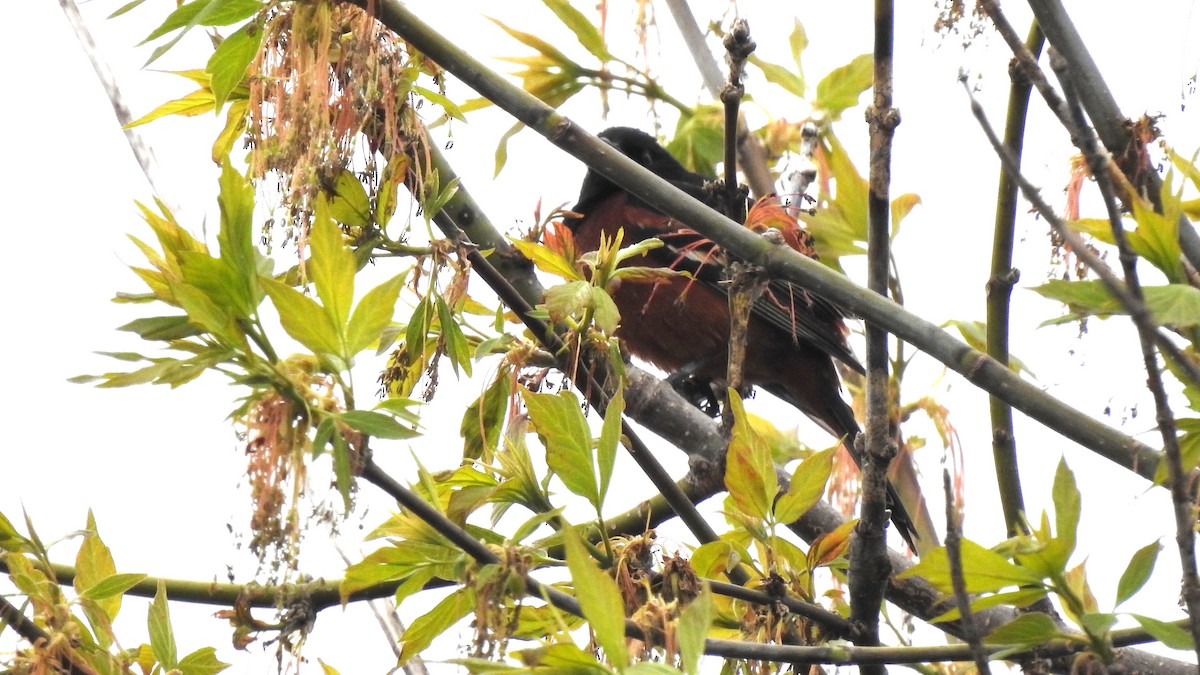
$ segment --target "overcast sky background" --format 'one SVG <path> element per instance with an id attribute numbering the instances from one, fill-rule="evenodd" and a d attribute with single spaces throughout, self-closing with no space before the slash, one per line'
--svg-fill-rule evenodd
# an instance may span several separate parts
<path id="1" fill-rule="evenodd" d="M 248 505 L 242 450 L 225 418 L 237 393 L 213 376 L 178 390 L 144 387 L 107 391 L 65 382 L 71 376 L 115 369 L 120 365 L 93 352 L 144 349 L 134 337 L 112 330 L 146 311 L 109 302 L 115 291 L 140 288 L 125 266 L 140 261 L 126 234 L 150 236 L 132 202 L 152 197 L 95 76 L 56 2 L 21 2 L 9 8 L 11 33 L 0 45 L 8 94 L 0 112 L 8 131 L 3 187 L 8 221 L 0 268 L 7 316 L 4 340 L 10 383 L 5 399 L 6 443 L 0 454 L 0 510 L 16 523 L 26 509 L 43 539 L 51 542 L 83 526 L 90 506 L 121 570 L 176 578 L 224 580 L 228 564 L 247 582 L 248 555 L 230 549 L 246 529 Z M 924 201 L 906 221 L 896 251 L 910 309 L 932 321 L 982 319 L 997 168 L 969 112 L 956 74 L 964 66 L 973 74 L 995 125 L 1002 125 L 1008 56 L 997 38 L 986 36 L 965 55 L 955 41 L 930 34 L 933 12 L 925 3 L 899 3 L 896 102 L 904 119 L 896 136 L 893 195 L 917 191 Z M 1018 415 L 1017 441 L 1022 455 L 1027 505 L 1034 515 L 1047 506 L 1054 465 L 1065 455 L 1085 490 L 1079 560 L 1089 555 L 1090 577 L 1102 607 L 1109 607 L 1118 575 L 1133 551 L 1161 536 L 1166 546 L 1155 581 L 1123 609 L 1176 619 L 1178 584 L 1167 496 Z M 1067 4 L 1127 115 L 1161 111 L 1167 138 L 1186 156 L 1200 147 L 1190 81 L 1196 74 L 1200 36 L 1193 1 L 1165 0 L 1138 3 L 1081 0 Z M 1121 322 L 1091 322 L 1092 334 L 1079 341 L 1076 326 L 1033 329 L 1058 310 L 1027 291 L 1016 291 L 1013 349 L 1049 391 L 1098 416 L 1109 408 L 1112 423 L 1158 447 L 1132 332 Z M 584 168 L 529 131 L 512 139 L 507 170 L 492 180 L 492 152 L 509 119 L 493 109 L 454 127 L 450 160 L 499 227 L 528 224 L 539 198 L 545 207 L 573 203 Z M 199 30 L 149 70 L 141 69 L 150 49 L 133 46 L 160 21 L 170 3 L 154 2 L 116 20 L 104 20 L 122 2 L 93 0 L 82 11 L 135 116 L 192 90 L 190 81 L 156 71 L 201 67 L 210 50 Z M 906 383 L 906 400 L 933 394 L 950 408 L 967 456 L 968 535 L 987 545 L 1001 538 L 984 395 L 926 359 Z M 160 161 L 163 195 L 196 234 L 207 223 L 211 243 L 216 224 L 216 169 L 208 159 L 216 118 L 165 119 L 140 129 Z M 526 52 L 482 17 L 489 13 L 520 29 L 540 26 L 566 52 L 590 63 L 538 2 L 477 2 L 422 3 L 418 11 L 480 56 Z M 811 88 L 828 71 L 871 49 L 869 3 L 791 3 L 808 30 L 811 47 L 804 57 Z M 346 672 L 382 672 L 394 661 L 362 605 L 325 611 L 309 644 L 304 672 L 317 672 L 317 656 Z M 1061 204 L 1071 149 L 1036 101 L 1025 168 L 1047 197 Z M 248 657 L 229 648 L 227 629 L 206 608 L 172 606 L 181 655 L 210 643 L 240 671 L 273 667 L 257 645 Z M 427 467 L 449 468 L 460 453 L 453 393 L 479 391 L 477 381 L 442 391 L 443 405 L 425 414 L 434 439 L 412 444 Z M 785 64 L 791 19 L 766 1 L 741 4 L 764 59 Z M 1024 217 L 1018 261 L 1024 287 L 1038 284 L 1048 273 L 1044 223 Z M 594 97 L 567 104 L 566 113 L 594 132 L 610 124 L 649 125 L 642 106 L 613 97 L 613 115 L 600 121 Z M 369 510 L 344 525 L 350 547 L 385 516 L 389 506 L 367 486 L 360 497 Z M 866 135 L 859 107 L 836 129 L 862 171 L 866 164 Z M 325 543 L 307 547 L 306 573 L 340 577 L 341 563 Z M 129 599 L 118 625 L 131 647 L 144 638 L 145 604 Z M 940 494 L 940 453 L 931 431 L 914 428 L 931 439 L 920 458 L 929 493 Z M 682 50 L 665 9 L 659 19 L 662 73 Z M 755 75 L 749 90 L 772 114 L 797 120 L 806 112 L 775 108 L 776 92 Z M 380 449 L 380 463 L 408 479 L 408 445 Z M 687 69 L 666 86 L 684 102 L 705 97 Z M 795 414 L 760 397 L 754 406 L 789 427 Z M 725 3 L 694 2 L 700 20 L 727 16 Z M 614 2 L 613 41 L 629 33 L 623 5 Z M 75 543 L 55 548 L 56 561 L 72 563 Z M 1014 25 L 1029 25 L 1016 2 L 1008 3 Z M 631 502 L 649 489 L 635 482 L 623 496 Z M 673 452 L 665 457 L 679 475 L 685 463 Z M 11 649 L 11 633 L 0 637 L 0 649 Z M 762 122 L 762 109 L 747 107 Z"/>

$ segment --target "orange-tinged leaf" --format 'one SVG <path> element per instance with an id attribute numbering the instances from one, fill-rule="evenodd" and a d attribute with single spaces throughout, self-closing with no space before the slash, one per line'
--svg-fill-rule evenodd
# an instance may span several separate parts
<path id="1" fill-rule="evenodd" d="M 740 511 L 750 517 L 766 520 L 771 512 L 772 505 L 779 488 L 773 460 L 769 446 L 755 430 L 748 424 L 740 396 L 734 390 L 729 389 L 730 407 L 734 416 L 733 430 L 726 461 L 725 486 Z"/>
<path id="2" fill-rule="evenodd" d="M 821 535 L 812 542 L 808 554 L 808 560 L 810 569 L 830 564 L 840 557 L 849 545 L 851 535 L 856 527 L 858 518 L 848 520 L 833 531 Z"/>

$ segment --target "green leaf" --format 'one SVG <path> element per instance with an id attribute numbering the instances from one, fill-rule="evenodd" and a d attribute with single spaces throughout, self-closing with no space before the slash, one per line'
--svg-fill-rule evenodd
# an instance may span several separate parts
<path id="1" fill-rule="evenodd" d="M 608 491 L 615 463 L 616 456 L 622 433 L 622 417 L 625 406 L 623 394 L 623 386 L 618 386 L 605 411 L 601 433 L 597 444 L 596 459 L 599 476 L 598 502 L 602 504 Z"/>
<path id="2" fill-rule="evenodd" d="M 246 79 L 248 66 L 258 53 L 263 35 L 262 28 L 252 21 L 224 38 L 211 55 L 204 70 L 210 75 L 210 85 L 213 95 L 215 108 L 219 110 L 228 99 L 231 92 Z"/>
<path id="3" fill-rule="evenodd" d="M 700 660 L 703 655 L 705 642 L 716 612 L 709 583 L 702 583 L 700 595 L 687 605 L 680 614 L 676 632 L 682 666 L 686 675 L 698 675 Z"/>
<path id="4" fill-rule="evenodd" d="M 352 491 L 354 480 L 349 443 L 344 435 L 340 433 L 333 433 L 330 437 L 332 448 L 332 456 L 336 488 L 343 501 L 346 512 L 350 512 L 352 508 Z"/>
<path id="5" fill-rule="evenodd" d="M 802 24 L 798 18 L 794 18 L 794 23 L 793 30 L 789 35 L 789 45 L 792 57 L 797 67 L 797 72 L 802 79 L 802 61 L 801 56 L 803 51 L 807 48 L 809 41 L 805 30 Z"/>
<path id="6" fill-rule="evenodd" d="M 133 573 L 112 574 L 82 591 L 81 595 L 97 602 L 113 598 L 118 598 L 123 594 L 149 576 L 145 574 Z M 115 618 L 116 612 L 109 612 L 110 618 Z"/>
<path id="7" fill-rule="evenodd" d="M 389 439 L 407 439 L 417 437 L 419 433 L 386 414 L 374 411 L 362 410 L 350 410 L 336 415 L 337 418 L 352 428 L 373 437 Z"/>
<path id="8" fill-rule="evenodd" d="M 399 663 L 403 665 L 411 658 L 425 649 L 438 637 L 448 630 L 474 609 L 476 598 L 475 589 L 468 587 L 463 588 L 450 594 L 430 611 L 416 618 L 404 633 Z"/>
<path id="9" fill-rule="evenodd" d="M 145 340 L 171 341 L 199 335 L 203 332 L 195 325 L 190 322 L 187 316 L 164 316 L 137 319 L 118 328 L 118 330 L 132 332 L 138 335 Z"/>
<path id="10" fill-rule="evenodd" d="M 732 435 L 727 456 L 727 464 L 724 480 L 726 488 L 740 511 L 746 515 L 761 520 L 766 520 L 779 489 L 773 461 L 769 446 L 748 422 L 741 398 L 736 391 L 729 389 L 730 406 L 734 417 Z"/>
<path id="11" fill-rule="evenodd" d="M 233 24 L 253 16 L 262 8 L 263 4 L 260 0 L 195 0 L 178 7 L 148 36 L 139 44 L 144 44 L 177 29 L 196 25 L 207 26 L 221 26 Z"/>
<path id="12" fill-rule="evenodd" d="M 590 432 L 581 411 L 578 399 L 570 391 L 562 391 L 558 395 L 534 393 L 522 388 L 522 395 L 536 431 L 546 450 L 547 463 L 550 469 L 556 473 L 571 492 L 587 498 L 595 508 L 599 508 L 599 496 L 593 457 Z"/>
<path id="13" fill-rule="evenodd" d="M 156 658 L 164 670 L 170 670 L 177 667 L 177 659 L 176 644 L 170 619 L 165 583 L 160 579 L 155 597 L 148 610 L 148 625 L 151 647 Z"/>
<path id="14" fill-rule="evenodd" d="M 1041 585 L 1042 578 L 1030 570 L 1012 563 L 1004 557 L 965 538 L 961 545 L 962 571 L 968 593 L 994 592 L 1007 587 L 1025 585 Z M 917 576 L 925 579 L 942 593 L 953 593 L 948 556 L 945 546 L 929 552 L 914 566 L 900 573 L 897 578 Z"/>
<path id="15" fill-rule="evenodd" d="M 559 323 L 570 317 L 581 315 L 592 303 L 593 297 L 591 284 L 587 281 L 579 280 L 553 286 L 547 289 L 544 294 L 545 307 L 552 323 Z"/>
<path id="16" fill-rule="evenodd" d="M 1052 490 L 1056 522 L 1054 538 L 1047 544 L 1044 554 L 1049 561 L 1058 568 L 1065 568 L 1068 561 L 1075 548 L 1081 508 L 1081 497 L 1073 474 L 1062 457 L 1057 467 Z"/>
<path id="17" fill-rule="evenodd" d="M 462 330 L 444 299 L 439 296 L 436 300 L 436 304 L 440 326 L 446 350 L 456 375 L 460 367 L 468 377 L 471 373 L 471 352 L 465 336 Z"/>
<path id="18" fill-rule="evenodd" d="M 233 100 L 226 112 L 226 123 L 214 141 L 212 148 L 212 157 L 214 162 L 221 163 L 227 158 L 235 143 L 241 139 L 246 128 L 246 119 L 249 102 L 244 99 Z"/>
<path id="19" fill-rule="evenodd" d="M 798 519 L 820 500 L 824 494 L 828 480 L 832 472 L 834 455 L 839 448 L 836 446 L 826 450 L 814 453 L 800 463 L 793 474 L 788 491 L 779 498 L 775 505 L 775 515 L 778 522 L 791 523 Z"/>
<path id="20" fill-rule="evenodd" d="M 979 612 L 992 607 L 1003 605 L 1009 605 L 1019 607 L 1026 607 L 1034 602 L 1046 597 L 1050 593 L 1045 587 L 1037 587 L 997 593 L 976 598 L 970 603 L 971 611 Z M 950 610 L 932 619 L 932 623 L 958 620 L 961 616 L 959 609 L 955 607 Z"/>
<path id="21" fill-rule="evenodd" d="M 532 34 L 523 32 L 510 28 L 498 20 L 488 17 L 491 21 L 515 39 L 549 58 L 554 64 L 564 68 L 564 70 L 577 72 L 583 69 L 572 61 L 562 52 L 548 42 Z M 517 125 L 522 127 L 525 125 Z"/>
<path id="22" fill-rule="evenodd" d="M 412 538 L 398 541 L 370 553 L 360 561 L 348 567 L 339 589 L 343 602 L 356 592 L 385 583 L 407 579 L 416 575 L 424 579 L 433 577 L 454 578 L 454 567 L 460 563 L 464 555 L 462 551 L 443 544 L 420 541 Z"/>
<path id="23" fill-rule="evenodd" d="M 326 206 L 327 212 L 335 220 L 350 227 L 367 228 L 372 224 L 373 219 L 368 195 L 361 182 L 352 171 L 344 169 L 338 174 L 331 190 L 322 190 L 321 200 Z"/>
<path id="24" fill-rule="evenodd" d="M 308 241 L 312 251 L 308 267 L 310 275 L 325 312 L 338 336 L 345 336 L 354 296 L 354 279 L 357 269 L 355 258 L 345 242 L 340 229 L 333 221 L 327 210 L 318 203 Z M 331 353 L 342 354 L 343 350 L 339 349 Z"/>
<path id="25" fill-rule="evenodd" d="M 199 89 L 181 98 L 166 102 L 143 116 L 127 124 L 124 128 L 128 129 L 149 123 L 160 118 L 173 115 L 192 117 L 212 111 L 216 108 L 215 99 L 211 90 L 205 89 Z"/>
<path id="26" fill-rule="evenodd" d="M 469 405 L 463 416 L 459 432 L 464 439 L 463 460 L 481 460 L 490 464 L 492 455 L 497 449 L 510 391 L 509 369 L 503 368 L 481 396 Z"/>
<path id="27" fill-rule="evenodd" d="M 1156 541 L 1135 552 L 1131 558 L 1118 583 L 1114 607 L 1118 606 L 1130 598 L 1139 591 L 1150 578 L 1157 560 L 1158 555 L 1162 548 L 1161 542 Z"/>
<path id="28" fill-rule="evenodd" d="M 747 557 L 742 557 L 742 553 L 736 545 L 725 539 L 717 539 L 717 540 L 705 543 L 696 548 L 690 561 L 698 576 L 709 579 L 720 578 L 730 570 L 738 566 L 741 562 L 751 560 Z"/>
<path id="29" fill-rule="evenodd" d="M 667 150 L 690 170 L 703 175 L 716 175 L 715 165 L 723 160 L 724 149 L 723 136 L 723 108 L 718 105 L 699 105 L 691 116 L 681 116 L 676 128 L 674 137 L 667 145 Z"/>
<path id="30" fill-rule="evenodd" d="M 107 18 L 112 19 L 122 15 L 141 5 L 146 0 L 131 0 L 131 1 L 111 13 Z"/>
<path id="31" fill-rule="evenodd" d="M 1012 621 L 999 627 L 984 639 L 985 643 L 991 645 L 1003 645 L 1021 648 L 1033 648 L 1061 635 L 1053 620 L 1045 614 L 1035 612 L 1021 615 Z"/>
<path id="32" fill-rule="evenodd" d="M 620 314 L 619 309 L 607 291 L 596 287 L 590 287 L 590 303 L 593 312 L 592 316 L 595 326 L 607 335 L 612 335 L 616 330 L 620 321 Z"/>
<path id="33" fill-rule="evenodd" d="M 566 0 L 543 0 L 544 4 L 553 11 L 560 21 L 572 31 L 581 45 L 590 53 L 602 62 L 614 60 L 614 56 L 609 52 L 599 31 L 582 13 L 577 10 Z"/>
<path id="34" fill-rule="evenodd" d="M 624 603 L 615 581 L 598 567 L 587 551 L 579 534 L 572 528 L 566 528 L 563 533 L 567 562 L 576 595 L 584 616 L 588 621 L 596 638 L 596 642 L 602 647 L 608 660 L 620 670 L 630 662 L 626 646 L 624 622 Z"/>
<path id="35" fill-rule="evenodd" d="M 459 121 L 466 122 L 464 114 L 460 106 L 441 93 L 416 85 L 412 85 L 411 89 L 415 93 L 435 104 L 443 108 L 447 116 Z"/>
<path id="36" fill-rule="evenodd" d="M 328 354 L 337 355 L 342 352 L 338 335 L 328 316 L 318 303 L 291 287 L 268 277 L 260 277 L 260 282 L 278 311 L 282 325 L 288 334 L 316 354 Z"/>
<path id="37" fill-rule="evenodd" d="M 182 28 L 179 34 L 167 43 L 156 48 L 146 63 L 150 64 L 171 48 L 194 26 L 221 26 L 236 23 L 252 16 L 262 9 L 263 3 L 259 0 L 196 0 L 180 6 L 168 16 L 166 20 L 139 44 L 145 44 L 168 33 Z"/>
<path id="38" fill-rule="evenodd" d="M 798 98 L 805 98 L 805 84 L 803 78 L 798 74 L 783 66 L 765 61 L 757 56 L 750 55 L 749 62 L 759 68 L 767 81 L 781 87 L 786 91 Z"/>
<path id="39" fill-rule="evenodd" d="M 1125 315 L 1126 311 L 1099 280 L 1068 281 L 1051 280 L 1046 283 L 1031 289 L 1043 296 L 1066 304 L 1071 312 L 1068 316 L 1046 322 L 1047 324 L 1077 321 L 1080 317 L 1093 316 L 1104 318 L 1113 315 Z M 1156 322 L 1181 328 L 1200 326 L 1200 289 L 1183 284 L 1171 284 L 1164 286 L 1146 286 L 1142 288 L 1146 302 Z"/>
<path id="40" fill-rule="evenodd" d="M 183 282 L 171 281 L 169 285 L 171 293 L 186 312 L 191 321 L 216 337 L 231 345 L 239 347 L 247 347 L 245 337 L 236 324 L 233 317 L 228 310 L 229 304 L 219 304 L 204 290 Z M 219 266 L 209 267 L 213 271 Z M 193 270 L 198 268 L 193 266 Z"/>
<path id="41" fill-rule="evenodd" d="M 89 510 L 83 539 L 76 557 L 76 576 L 74 580 L 74 588 L 82 595 L 86 595 L 96 602 L 96 606 L 106 614 L 109 621 L 116 618 L 121 605 L 119 590 L 115 598 L 107 589 L 95 590 L 96 586 L 116 575 L 116 568 L 109 549 L 99 537 L 93 513 Z"/>
<path id="42" fill-rule="evenodd" d="M 0 550 L 13 553 L 18 553 L 30 550 L 31 546 L 29 540 L 20 534 L 15 528 L 7 517 L 0 513 Z"/>
<path id="43" fill-rule="evenodd" d="M 203 647 L 183 657 L 178 664 L 178 670 L 184 675 L 214 675 L 230 667 L 231 664 L 222 662 L 215 657 L 216 650 L 212 647 Z"/>
<path id="44" fill-rule="evenodd" d="M 1178 236 L 1178 221 L 1180 206 L 1178 197 L 1172 194 L 1167 187 L 1171 181 L 1166 181 L 1162 192 L 1164 212 L 1159 214 L 1150 203 L 1140 199 L 1134 200 L 1132 210 L 1137 226 L 1135 230 L 1127 234 L 1130 245 L 1134 251 L 1164 273 L 1171 283 L 1187 283 L 1187 277 L 1181 264 L 1181 249 Z"/>
<path id="45" fill-rule="evenodd" d="M 986 324 L 980 321 L 949 320 L 943 324 L 943 327 L 953 327 L 957 329 L 964 340 L 970 346 L 978 351 L 986 353 L 987 349 Z M 1018 372 L 1024 371 L 1033 377 L 1033 374 L 1021 360 L 1009 354 L 1009 369 Z"/>
<path id="46" fill-rule="evenodd" d="M 360 300 L 349 320 L 346 339 L 347 349 L 343 357 L 348 361 L 360 352 L 378 342 L 383 331 L 391 322 L 398 297 L 404 278 L 402 273 L 372 289 Z"/>
<path id="47" fill-rule="evenodd" d="M 862 54 L 855 58 L 848 64 L 833 70 L 818 83 L 813 108 L 817 110 L 823 110 L 834 120 L 838 119 L 843 111 L 857 105 L 860 95 L 871 87 L 873 75 L 873 57 L 869 54 Z"/>
<path id="48" fill-rule="evenodd" d="M 218 199 L 221 215 L 221 226 L 218 236 L 221 260 L 230 270 L 239 291 L 235 296 L 239 302 L 239 314 L 249 318 L 261 300 L 261 294 L 256 284 L 259 256 L 254 246 L 254 187 L 250 180 L 235 170 L 227 156 L 222 163 L 222 170 L 219 182 L 220 190 Z"/>
<path id="49" fill-rule="evenodd" d="M 1136 614 L 1131 614 L 1133 618 L 1138 621 L 1141 627 L 1166 646 L 1174 649 L 1191 651 L 1195 649 L 1190 632 L 1181 626 Z"/>

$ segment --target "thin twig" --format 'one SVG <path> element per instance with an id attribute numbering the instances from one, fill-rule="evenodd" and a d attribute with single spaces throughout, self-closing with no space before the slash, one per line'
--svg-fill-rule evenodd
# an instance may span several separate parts
<path id="1" fill-rule="evenodd" d="M 946 531 L 945 543 L 950 574 L 955 602 L 961 617 L 961 623 L 978 671 L 982 675 L 989 675 L 988 657 L 971 607 L 963 572 L 961 554 L 962 527 L 961 518 L 951 481 L 950 470 L 943 469 L 943 481 L 945 505 Z"/>

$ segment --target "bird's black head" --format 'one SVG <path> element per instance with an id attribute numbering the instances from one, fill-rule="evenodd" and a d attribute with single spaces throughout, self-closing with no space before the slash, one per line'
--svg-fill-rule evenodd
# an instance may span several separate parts
<path id="1" fill-rule="evenodd" d="M 697 197 L 701 197 L 706 178 L 689 171 L 649 134 L 631 127 L 611 127 L 597 134 L 600 138 L 634 161 L 656 174 Z M 596 204 L 620 190 L 618 186 L 590 168 L 582 184 L 579 200 L 572 210 L 585 214 Z"/>

